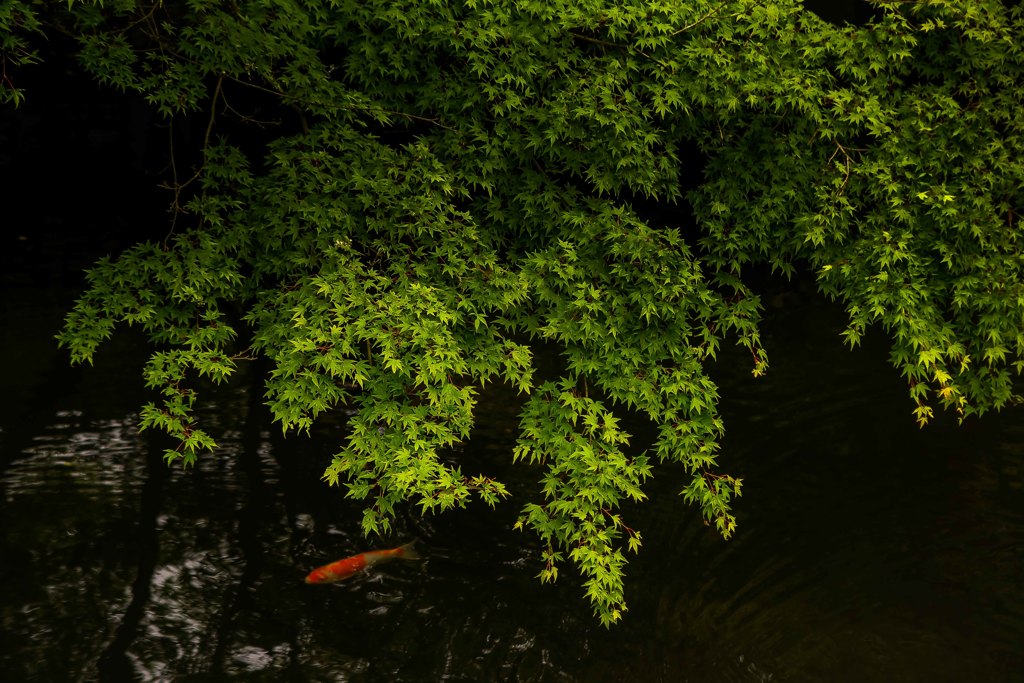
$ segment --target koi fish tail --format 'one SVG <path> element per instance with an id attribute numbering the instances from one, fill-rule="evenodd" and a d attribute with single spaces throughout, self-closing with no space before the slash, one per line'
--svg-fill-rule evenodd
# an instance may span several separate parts
<path id="1" fill-rule="evenodd" d="M 416 539 L 399 547 L 396 556 L 402 559 L 413 560 L 421 559 L 421 555 L 415 550 Z"/>

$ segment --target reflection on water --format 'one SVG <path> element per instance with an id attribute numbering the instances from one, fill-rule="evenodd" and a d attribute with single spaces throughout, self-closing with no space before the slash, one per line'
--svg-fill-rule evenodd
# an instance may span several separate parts
<path id="1" fill-rule="evenodd" d="M 2 490 L 3 576 L 0 586 L 3 604 L 4 670 L 11 666 L 12 680 L 19 680 L 33 673 L 39 680 L 67 678 L 68 672 L 85 671 L 103 645 L 103 638 L 80 638 L 83 625 L 106 636 L 126 603 L 127 586 L 133 576 L 131 535 L 138 508 L 145 461 L 139 458 L 139 443 L 132 418 L 106 419 L 92 423 L 83 421 L 80 411 L 57 411 L 52 422 L 33 435 L 29 444 L 0 476 Z"/>
<path id="2" fill-rule="evenodd" d="M 478 507 L 439 517 L 403 516 L 385 546 L 418 537 L 425 561 L 392 563 L 336 586 L 306 586 L 301 578 L 313 567 L 368 548 L 358 533 L 359 507 L 317 480 L 342 434 L 340 421 L 309 438 L 280 438 L 249 390 L 249 378 L 213 395 L 201 414 L 223 449 L 188 472 L 162 464 L 159 437 L 140 437 L 118 394 L 134 394 L 136 379 L 109 357 L 90 374 L 50 373 L 30 393 L 54 398 L 48 412 L 40 408 L 2 424 L 0 487 L 0 680 L 88 680 L 621 681 L 1013 681 L 1024 668 L 1024 468 L 1024 422 L 1019 411 L 958 428 L 943 423 L 918 431 L 880 347 L 850 353 L 838 347 L 833 316 L 823 303 L 798 304 L 779 310 L 767 331 L 774 365 L 768 379 L 752 381 L 742 361 L 725 358 L 717 369 L 728 432 L 721 459 L 724 469 L 746 479 L 738 535 L 724 543 L 677 496 L 682 475 L 663 467 L 649 488 L 652 501 L 630 513 L 631 525 L 643 532 L 646 546 L 627 568 L 630 609 L 624 624 L 607 632 L 596 625 L 569 570 L 554 588 L 535 582 L 537 548 L 531 536 L 511 531 L 517 506 Z M 531 473 L 506 464 L 515 428 L 515 396 L 496 395 L 482 405 L 478 433 L 460 456 L 465 468 L 501 476 L 517 494 L 536 491 Z M 105 400 L 94 400 L 96 377 L 102 377 Z"/>

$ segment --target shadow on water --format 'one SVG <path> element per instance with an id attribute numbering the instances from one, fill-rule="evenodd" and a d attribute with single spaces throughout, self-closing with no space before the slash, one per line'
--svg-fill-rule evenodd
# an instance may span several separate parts
<path id="1" fill-rule="evenodd" d="M 138 537 L 136 546 L 139 557 L 137 574 L 131 585 L 131 598 L 111 639 L 99 657 L 97 668 L 100 678 L 108 680 L 130 680 L 134 674 L 128 652 L 136 639 L 150 599 L 150 588 L 159 558 L 159 517 L 163 502 L 163 490 L 168 471 L 164 461 L 153 448 L 146 455 L 146 469 L 145 480 L 140 491 L 140 513 L 137 528 Z"/>

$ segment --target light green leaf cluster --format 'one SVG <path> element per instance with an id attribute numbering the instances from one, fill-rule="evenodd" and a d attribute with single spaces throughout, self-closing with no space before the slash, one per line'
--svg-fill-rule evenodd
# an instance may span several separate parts
<path id="1" fill-rule="evenodd" d="M 735 530 L 735 519 L 729 510 L 730 497 L 739 494 L 740 480 L 712 473 L 723 425 L 716 412 L 717 388 L 704 372 L 703 362 L 714 357 L 723 334 L 730 333 L 751 351 L 755 375 L 768 367 L 757 329 L 759 302 L 738 281 L 728 297 L 710 284 L 676 230 L 652 228 L 624 209 L 605 202 L 591 202 L 589 209 L 563 217 L 572 226 L 553 248 L 529 256 L 526 271 L 535 288 L 532 298 L 537 311 L 528 331 L 561 345 L 573 382 L 587 382 L 617 404 L 646 414 L 659 428 L 655 449 L 660 460 L 681 463 L 692 480 L 684 490 L 687 500 L 700 503 L 706 522 L 713 522 L 727 539 Z M 708 479 L 718 484 L 701 488 Z"/>
<path id="2" fill-rule="evenodd" d="M 966 416 L 1009 404 L 1024 363 L 1024 252 L 1019 221 L 1024 203 L 1023 12 L 993 0 L 881 1 L 868 25 L 833 27 L 805 10 L 799 0 L 585 1 L 251 0 L 168 3 L 122 0 L 43 7 L 15 1 L 0 18 L 3 58 L 30 53 L 24 38 L 46 23 L 76 36 L 85 68 L 102 82 L 139 93 L 171 123 L 206 127 L 191 179 L 172 178 L 177 214 L 172 237 L 98 263 L 60 338 L 75 362 L 88 361 L 119 324 L 140 325 L 155 345 L 144 375 L 160 399 L 143 410 L 143 424 L 174 434 L 186 464 L 214 444 L 192 415 L 201 384 L 228 378 L 242 359 L 267 358 L 266 402 L 285 430 L 306 431 L 327 411 L 349 414 L 348 435 L 323 477 L 366 505 L 362 529 L 383 534 L 403 503 L 438 512 L 479 499 L 494 506 L 509 492 L 488 473 L 464 473 L 460 449 L 473 427 L 475 400 L 490 380 L 507 383 L 526 396 L 515 459 L 540 477 L 539 497 L 525 502 L 519 524 L 540 536 L 543 580 L 554 580 L 564 559 L 576 565 L 600 620 L 612 624 L 624 612 L 624 549 L 638 549 L 641 536 L 624 523 L 619 504 L 640 499 L 652 456 L 679 472 L 681 494 L 726 538 L 736 530 L 731 505 L 743 482 L 716 470 L 722 427 L 716 387 L 704 370 L 725 342 L 747 348 L 755 376 L 769 367 L 759 336 L 760 300 L 745 280 L 751 268 L 815 272 L 822 292 L 841 301 L 850 315 L 845 337 L 853 346 L 870 325 L 892 335 L 892 362 L 906 378 L 917 419 L 924 424 L 938 404 Z M 657 426 L 650 454 L 634 453 L 616 419 L 633 410 Z M 559 349 L 562 375 L 534 387 L 533 347 L 538 343 Z"/>
<path id="3" fill-rule="evenodd" d="M 709 231 L 703 243 L 734 273 L 749 261 L 766 260 L 786 271 L 796 259 L 806 260 L 817 271 L 822 291 L 845 302 L 851 320 L 844 337 L 854 346 L 869 325 L 881 325 L 893 336 L 892 362 L 907 379 L 916 418 L 923 425 L 933 414 L 933 403 L 955 410 L 961 417 L 1001 407 L 1015 399 L 1013 384 L 1024 368 L 1024 264 L 1018 216 L 1024 195 L 1024 163 L 1012 151 L 1024 143 L 1023 55 L 1017 38 L 1022 28 L 1022 9 L 995 2 L 879 2 L 879 17 L 868 26 L 839 31 L 814 27 L 814 19 L 804 16 L 773 50 L 778 60 L 790 60 L 813 86 L 802 88 L 796 116 L 779 107 L 777 97 L 751 109 L 748 120 L 725 126 L 705 140 L 705 149 L 713 155 L 711 178 L 693 197 L 699 218 Z"/>
<path id="4" fill-rule="evenodd" d="M 231 350 L 237 333 L 225 309 L 233 300 L 242 278 L 234 251 L 207 232 L 195 231 L 177 236 L 164 245 L 146 243 L 126 251 L 116 260 L 105 259 L 88 272 L 90 287 L 66 319 L 65 328 L 57 339 L 70 350 L 72 362 L 90 362 L 99 345 L 110 336 L 118 322 L 140 326 L 160 349 L 154 351 L 144 369 L 146 386 L 158 390 L 162 403 L 144 405 L 141 416 L 141 428 L 158 427 L 179 440 L 178 448 L 166 451 L 167 462 L 183 457 L 185 465 L 193 464 L 199 452 L 213 450 L 216 442 L 197 426 L 191 414 L 197 394 L 186 382 L 189 373 L 220 383 L 233 373 L 239 356 Z"/>
<path id="5" fill-rule="evenodd" d="M 583 395 L 567 380 L 558 385 L 549 382 L 537 388 L 522 412 L 521 436 L 513 454 L 516 460 L 546 466 L 547 470 L 541 480 L 544 502 L 526 504 L 516 528 L 532 527 L 546 545 L 543 554 L 546 564 L 539 576 L 544 582 L 556 580 L 563 547 L 585 578 L 585 591 L 602 623 L 608 625 L 618 620 L 626 609 L 623 586 L 625 558 L 615 542 L 626 532 L 629 550 L 636 552 L 642 543 L 640 533 L 626 526 L 617 509 L 621 500 L 645 500 L 640 484 L 651 474 L 646 456 L 627 457 L 620 448 L 628 443 L 629 436 L 618 427 L 618 419 L 599 402 Z"/>

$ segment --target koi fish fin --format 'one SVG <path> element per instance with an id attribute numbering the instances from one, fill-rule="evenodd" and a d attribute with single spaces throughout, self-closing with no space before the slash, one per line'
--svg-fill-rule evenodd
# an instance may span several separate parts
<path id="1" fill-rule="evenodd" d="M 399 547 L 399 551 L 396 555 L 402 559 L 415 560 L 422 559 L 422 557 L 415 549 L 416 539 Z"/>

